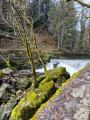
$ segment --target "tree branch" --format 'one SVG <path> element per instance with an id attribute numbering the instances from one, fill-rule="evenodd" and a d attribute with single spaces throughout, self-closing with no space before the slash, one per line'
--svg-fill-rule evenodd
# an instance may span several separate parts
<path id="1" fill-rule="evenodd" d="M 88 7 L 86 8 L 90 8 L 90 4 L 85 3 L 80 0 L 73 0 L 75 1 L 82 5 Z M 70 0 L 64 0 L 67 2 L 72 1 Z"/>

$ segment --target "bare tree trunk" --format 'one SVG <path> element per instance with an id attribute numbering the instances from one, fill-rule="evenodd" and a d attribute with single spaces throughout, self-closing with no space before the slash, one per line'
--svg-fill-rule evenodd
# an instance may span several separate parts
<path id="1" fill-rule="evenodd" d="M 38 14 L 40 18 L 40 5 L 38 8 Z M 41 0 L 38 0 L 38 6 L 41 2 Z"/>
<path id="2" fill-rule="evenodd" d="M 60 50 L 60 31 L 58 29 L 58 50 Z"/>

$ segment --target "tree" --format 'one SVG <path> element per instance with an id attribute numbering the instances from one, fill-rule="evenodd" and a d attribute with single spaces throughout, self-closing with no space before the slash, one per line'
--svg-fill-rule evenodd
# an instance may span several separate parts
<path id="1" fill-rule="evenodd" d="M 85 3 L 80 0 L 74 0 L 75 1 L 82 5 L 87 7 L 90 8 L 90 4 Z M 72 1 L 72 0 L 64 0 L 67 2 Z"/>
<path id="2" fill-rule="evenodd" d="M 75 35 L 76 35 L 74 31 L 75 31 L 76 22 L 75 24 L 74 22 L 76 18 L 76 13 L 73 2 L 69 3 L 62 2 L 64 1 L 62 0 L 61 1 L 56 3 L 52 2 L 51 3 L 49 15 L 49 18 L 50 28 L 49 28 L 51 32 L 56 37 L 54 38 L 58 39 L 58 49 L 62 50 L 67 49 L 73 48 L 75 46 L 73 45 L 74 43 L 75 38 L 74 40 Z"/>
<path id="3" fill-rule="evenodd" d="M 48 19 L 49 3 L 49 0 L 33 0 L 33 1 L 29 3 L 28 10 L 27 8 L 28 16 L 29 16 L 33 18 L 33 23 L 34 29 L 40 27 L 44 25 L 46 27 L 48 27 L 48 21 L 47 23 Z"/>
<path id="4" fill-rule="evenodd" d="M 18 43 L 22 45 L 26 48 L 26 52 L 32 67 L 32 71 L 34 83 L 34 88 L 36 84 L 36 74 L 35 70 L 34 61 L 33 54 L 31 46 L 31 40 L 33 40 L 33 44 L 34 44 L 39 58 L 44 68 L 44 71 L 47 76 L 48 74 L 48 73 L 43 61 L 42 61 L 37 45 L 36 40 L 36 36 L 33 29 L 33 21 L 32 17 L 31 19 L 28 19 L 27 10 L 27 0 L 21 1 L 14 1 L 14 2 L 11 0 L 7 0 L 8 3 L 10 7 L 9 9 L 10 9 L 13 20 L 11 18 L 10 21 L 8 20 L 4 17 L 3 20 L 7 22 L 6 23 L 10 26 L 15 29 L 16 34 L 14 34 L 14 38 L 16 38 L 16 40 L 13 40 L 13 41 Z M 12 69 L 13 69 L 9 62 L 10 61 L 6 61 L 8 66 Z M 14 25 L 12 21 L 13 21 L 14 19 L 15 23 Z"/>

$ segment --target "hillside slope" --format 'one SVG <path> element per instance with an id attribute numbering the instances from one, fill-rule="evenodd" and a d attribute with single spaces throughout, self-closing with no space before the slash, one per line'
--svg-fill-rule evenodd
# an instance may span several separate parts
<path id="1" fill-rule="evenodd" d="M 45 51 L 43 52 L 47 51 L 45 52 L 50 51 L 51 51 L 55 49 L 56 49 L 56 45 L 55 40 L 51 37 L 47 31 L 42 30 L 40 33 L 36 33 L 37 43 L 38 47 L 40 51 Z M 16 49 L 24 50 L 25 48 L 21 45 L 15 42 L 14 41 L 13 43 L 11 38 L 3 38 L 1 39 L 0 40 L 0 51 L 7 50 L 18 50 Z M 31 46 L 33 49 L 34 51 L 34 47 L 33 40 L 31 40 Z"/>

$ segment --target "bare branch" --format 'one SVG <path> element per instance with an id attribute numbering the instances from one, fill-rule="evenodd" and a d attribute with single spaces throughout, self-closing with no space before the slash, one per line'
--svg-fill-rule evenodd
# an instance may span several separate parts
<path id="1" fill-rule="evenodd" d="M 85 3 L 80 0 L 73 0 L 84 6 L 88 8 L 90 8 L 90 4 Z M 70 0 L 64 0 L 67 2 L 72 1 Z"/>

